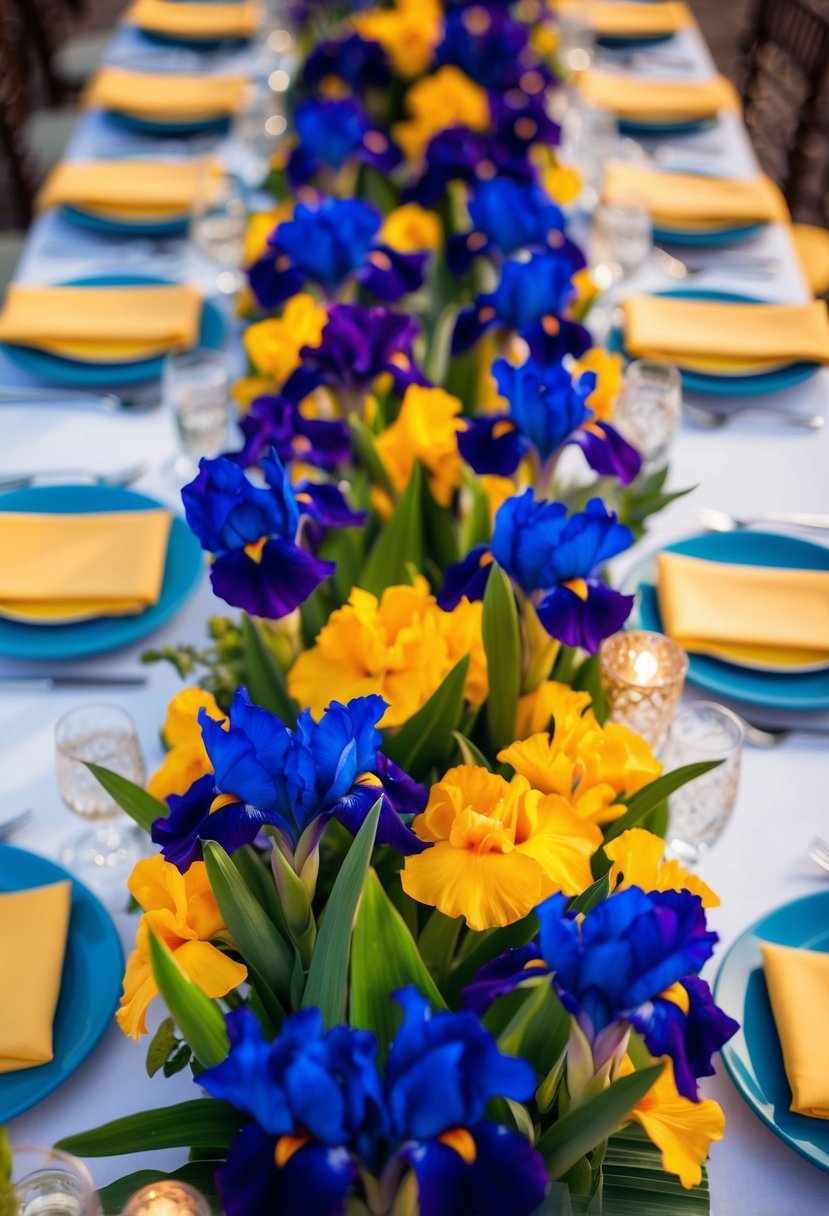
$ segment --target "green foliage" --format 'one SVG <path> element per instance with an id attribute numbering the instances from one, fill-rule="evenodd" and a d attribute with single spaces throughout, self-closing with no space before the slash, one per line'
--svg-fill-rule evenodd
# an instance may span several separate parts
<path id="1" fill-rule="evenodd" d="M 700 1185 L 691 1189 L 684 1188 L 678 1179 L 664 1172 L 660 1152 L 641 1129 L 634 1125 L 629 1125 L 610 1137 L 603 1162 L 603 1216 L 669 1216 L 709 1216 L 710 1202 L 707 1174 L 703 1166 L 703 1178 Z"/>
<path id="2" fill-rule="evenodd" d="M 252 618 L 244 613 L 240 621 L 244 648 L 245 685 L 254 703 L 276 714 L 290 727 L 296 726 L 297 708 L 288 691 L 284 673 L 263 641 L 258 627 Z"/>
<path id="3" fill-rule="evenodd" d="M 424 705 L 398 731 L 384 740 L 383 752 L 416 779 L 423 780 L 433 766 L 444 766 L 450 757 L 454 746 L 453 732 L 460 722 L 464 707 L 463 689 L 471 660 L 467 654 L 456 664 Z"/>
<path id="4" fill-rule="evenodd" d="M 215 1150 L 218 1155 L 224 1153 L 235 1134 L 249 1118 L 225 1102 L 206 1098 L 200 1098 L 166 1107 L 123 1117 L 96 1128 L 67 1137 L 58 1142 L 56 1147 L 72 1154 L 84 1157 L 100 1157 L 184 1147 Z"/>
<path id="5" fill-rule="evenodd" d="M 514 741 L 517 709 L 519 699 L 522 664 L 522 650 L 517 608 L 513 589 L 508 575 L 494 562 L 484 595 L 482 628 L 483 642 L 487 660 L 489 690 L 486 706 L 486 720 L 492 752 L 496 752 Z"/>
<path id="6" fill-rule="evenodd" d="M 391 519 L 381 530 L 364 564 L 359 581 L 361 587 L 379 596 L 387 586 L 409 582 L 409 568 L 422 569 L 424 550 L 422 509 L 423 477 L 421 464 L 415 463 L 409 483 L 400 498 Z"/>
<path id="7" fill-rule="evenodd" d="M 192 1050 L 176 1036 L 173 1019 L 168 1017 L 160 1024 L 149 1045 L 146 1060 L 146 1069 L 148 1076 L 153 1077 L 160 1069 L 167 1078 L 185 1068 L 192 1058 Z"/>
<path id="8" fill-rule="evenodd" d="M 166 818 L 169 812 L 167 805 L 153 797 L 142 787 L 120 775 L 93 763 L 88 762 L 86 766 L 115 801 L 134 821 L 138 826 L 149 832 L 154 820 L 160 817 Z"/>
<path id="9" fill-rule="evenodd" d="M 228 1054 L 229 1044 L 223 1015 L 218 1005 L 204 994 L 202 990 L 187 977 L 166 945 L 151 932 L 149 942 L 153 974 L 161 994 L 174 1020 L 199 1063 L 206 1068 L 220 1063 Z"/>

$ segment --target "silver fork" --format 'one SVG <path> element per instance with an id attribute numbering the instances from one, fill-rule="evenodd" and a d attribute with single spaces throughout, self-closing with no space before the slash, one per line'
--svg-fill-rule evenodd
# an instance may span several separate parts
<path id="1" fill-rule="evenodd" d="M 733 253 L 718 257 L 717 262 L 709 265 L 701 264 L 692 265 L 678 258 L 659 246 L 654 246 L 655 259 L 662 270 L 671 277 L 680 281 L 694 278 L 703 274 L 726 270 L 747 278 L 771 279 L 780 269 L 781 265 L 779 259 L 766 256 Z"/>
<path id="2" fill-rule="evenodd" d="M 138 480 L 147 470 L 146 463 L 137 463 L 115 471 L 100 473 L 91 470 L 71 469 L 40 471 L 6 476 L 0 475 L 0 492 L 7 491 L 44 483 L 86 482 L 107 487 L 120 487 L 127 486 Z"/>
<path id="3" fill-rule="evenodd" d="M 809 857 L 821 868 L 829 874 L 829 844 L 820 838 L 815 838 L 810 845 L 808 851 Z"/>
<path id="4" fill-rule="evenodd" d="M 5 821 L 0 824 L 0 841 L 6 840 L 26 825 L 31 818 L 33 813 L 31 809 L 27 809 Z"/>
<path id="5" fill-rule="evenodd" d="M 90 406 L 102 409 L 107 412 L 123 411 L 133 413 L 143 413 L 157 408 L 161 403 L 161 393 L 157 382 L 120 394 L 109 391 L 101 393 L 91 390 L 76 390 L 45 386 L 18 386 L 10 385 L 0 386 L 0 404 L 47 404 L 51 403 Z"/>
<path id="6" fill-rule="evenodd" d="M 693 422 L 702 427 L 714 429 L 725 427 L 737 418 L 748 415 L 771 419 L 784 426 L 790 426 L 802 429 L 816 431 L 823 428 L 825 419 L 820 415 L 808 415 L 768 406 L 762 406 L 751 404 L 737 405 L 726 411 L 719 411 L 683 401 L 682 408 L 683 414 Z"/>

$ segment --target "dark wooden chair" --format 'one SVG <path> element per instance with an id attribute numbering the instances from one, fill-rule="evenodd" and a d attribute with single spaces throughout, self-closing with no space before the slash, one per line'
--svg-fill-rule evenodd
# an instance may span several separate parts
<path id="1" fill-rule="evenodd" d="M 8 0 L 0 0 L 0 150 L 5 166 L 10 189 L 10 200 L 14 221 L 24 227 L 31 220 L 33 200 L 39 176 L 28 148 L 25 127 L 28 117 L 28 108 L 23 67 L 15 42 L 9 37 L 8 12 Z"/>

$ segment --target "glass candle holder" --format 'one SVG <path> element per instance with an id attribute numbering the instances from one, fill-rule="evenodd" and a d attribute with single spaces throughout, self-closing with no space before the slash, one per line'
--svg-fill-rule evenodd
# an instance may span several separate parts
<path id="1" fill-rule="evenodd" d="M 131 1196 L 121 1216 L 211 1216 L 210 1208 L 206 1200 L 195 1188 L 184 1183 L 168 1180 L 148 1185 Z"/>
<path id="2" fill-rule="evenodd" d="M 613 425 L 641 453 L 645 469 L 654 469 L 665 464 L 680 418 L 682 399 L 682 385 L 680 372 L 674 365 L 654 360 L 643 359 L 632 362 L 625 372 L 623 389 L 614 412 Z"/>
<path id="3" fill-rule="evenodd" d="M 11 1209 L 15 1216 L 98 1216 L 101 1210 L 93 1181 L 85 1166 L 77 1159 L 57 1149 L 25 1146 L 13 1148 L 11 1181 L 17 1206 Z"/>
<path id="4" fill-rule="evenodd" d="M 741 720 L 728 709 L 714 702 L 697 701 L 681 707 L 671 724 L 663 756 L 667 770 L 702 761 L 723 760 L 720 765 L 678 789 L 669 798 L 668 852 L 688 865 L 696 864 L 702 853 L 717 840 L 731 817 L 738 793 L 744 730 Z"/>
<path id="5" fill-rule="evenodd" d="M 610 720 L 627 727 L 642 737 L 652 748 L 656 748 L 665 737 L 684 687 L 688 664 L 687 654 L 677 643 L 662 634 L 646 631 L 623 631 L 605 639 L 600 650 L 600 679 L 607 701 Z"/>

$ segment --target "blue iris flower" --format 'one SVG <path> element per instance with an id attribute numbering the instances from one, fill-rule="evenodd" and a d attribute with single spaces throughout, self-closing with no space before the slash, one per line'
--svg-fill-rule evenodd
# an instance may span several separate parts
<path id="1" fill-rule="evenodd" d="M 471 186 L 495 176 L 530 184 L 536 180 L 536 172 L 524 149 L 515 150 L 491 134 L 475 132 L 468 128 L 459 126 L 445 129 L 434 136 L 427 146 L 422 174 L 403 194 L 404 201 L 415 201 L 426 207 L 436 207 L 444 197 L 450 182 L 459 181 Z"/>
<path id="2" fill-rule="evenodd" d="M 387 136 L 374 128 L 362 106 L 352 98 L 333 99 L 312 97 L 300 101 L 294 113 L 294 124 L 299 137 L 299 144 L 290 157 L 286 170 L 289 183 L 294 189 L 305 184 L 323 167 L 337 172 L 350 160 L 372 165 L 384 174 L 390 172 L 401 160 L 400 152 Z"/>
<path id="3" fill-rule="evenodd" d="M 567 910 L 568 898 L 555 894 L 536 910 L 541 924 L 539 941 L 542 957 L 553 973 L 553 985 L 564 1006 L 575 1018 L 593 1048 L 594 1062 L 598 1068 L 619 1047 L 628 1024 L 640 1031 L 652 1056 L 670 1055 L 679 1092 L 691 1100 L 697 1100 L 696 1076 L 712 1073 L 711 1056 L 739 1027 L 714 1005 L 707 984 L 697 978 L 719 937 L 707 928 L 701 898 L 687 891 L 645 892 L 635 886 L 619 892 L 587 912 L 581 924 Z M 688 1001 L 688 1009 L 662 995 L 677 982 L 684 988 Z"/>
<path id="4" fill-rule="evenodd" d="M 214 592 L 228 603 L 257 616 L 276 620 L 295 610 L 336 568 L 333 563 L 322 561 L 295 543 L 301 511 L 282 465 L 274 449 L 260 462 L 269 488 L 254 487 L 237 463 L 225 457 L 201 460 L 197 477 L 181 490 L 187 522 L 205 550 L 215 555 L 210 574 Z"/>
<path id="5" fill-rule="evenodd" d="M 240 421 L 240 426 L 244 436 L 244 446 L 231 457 L 243 467 L 255 466 L 269 449 L 274 449 L 280 461 L 285 465 L 294 460 L 330 471 L 335 469 L 350 459 L 352 451 L 349 427 L 341 420 L 308 418 L 302 413 L 299 404 L 283 394 L 265 394 L 255 398 Z"/>
<path id="6" fill-rule="evenodd" d="M 331 306 L 320 344 L 315 347 L 305 347 L 301 353 L 308 370 L 318 375 L 322 382 L 347 393 L 363 393 L 382 373 L 390 373 L 396 391 L 400 396 L 411 383 L 429 384 L 413 362 L 412 346 L 420 328 L 418 321 L 408 314 L 394 312 L 379 306 L 369 308 L 356 304 L 337 304 Z"/>
<path id="7" fill-rule="evenodd" d="M 537 184 L 498 177 L 478 184 L 467 207 L 473 230 L 450 238 L 447 247 L 447 261 L 454 274 L 462 274 L 476 257 L 494 253 L 506 256 L 523 249 L 543 249 L 563 242 L 564 219 L 560 210 Z"/>
<path id="8" fill-rule="evenodd" d="M 248 1216 L 268 1212 L 313 1212 L 315 1216 L 342 1216 L 361 1169 L 391 1182 L 405 1163 L 416 1174 L 420 1216 L 504 1216 L 530 1216 L 542 1201 L 549 1181 L 543 1160 L 524 1137 L 486 1119 L 486 1104 L 493 1098 L 529 1099 L 535 1088 L 535 1072 L 527 1062 L 500 1054 L 492 1037 L 472 1013 L 432 1013 L 427 1001 L 412 987 L 395 994 L 403 1010 L 403 1021 L 389 1052 L 384 1075 L 378 1069 L 374 1036 L 342 1025 L 324 1033 L 320 1012 L 310 1008 L 287 1018 L 273 1043 L 266 1044 L 252 1012 L 242 1008 L 226 1016 L 231 1052 L 222 1064 L 201 1073 L 197 1081 L 212 1095 L 253 1117 L 232 1142 L 227 1161 L 217 1172 L 217 1186 L 228 1216 Z"/>
<path id="9" fill-rule="evenodd" d="M 546 69 L 534 69 L 537 87 L 531 92 L 524 88 L 512 89 L 502 92 L 490 93 L 490 115 L 497 139 L 508 153 L 527 155 L 530 145 L 541 144 L 551 147 L 560 144 L 561 128 L 549 115 L 547 107 Z"/>
<path id="10" fill-rule="evenodd" d="M 496 91 L 517 87 L 524 70 L 521 57 L 528 43 L 529 33 L 527 26 L 516 21 L 504 10 L 491 5 L 476 4 L 470 16 L 470 9 L 463 7 L 449 8 L 445 17 L 443 42 L 437 47 L 436 60 L 439 65 L 456 65 L 469 77 L 485 88 Z"/>
<path id="11" fill-rule="evenodd" d="M 294 730 L 269 711 L 252 703 L 245 689 L 238 690 L 233 699 L 227 729 L 202 711 L 199 717 L 203 741 L 214 772 L 198 780 L 184 797 L 169 800 L 170 815 L 155 821 L 152 834 L 167 859 L 184 872 L 201 854 L 201 841 L 216 839 L 229 854 L 253 841 L 266 824 L 278 828 L 292 852 L 303 837 L 304 851 L 308 855 L 319 841 L 330 818 L 336 818 L 355 834 L 378 798 L 383 799 L 376 838 L 406 854 L 420 852 L 426 847 L 405 825 L 399 814 L 419 813 L 426 804 L 426 790 L 379 752 L 381 737 L 377 726 L 388 705 L 379 695 L 354 698 L 347 704 L 332 701 L 317 724 L 306 709 L 301 713 Z"/>
<path id="12" fill-rule="evenodd" d="M 496 324 L 510 331 L 521 332 L 535 323 L 542 322 L 557 331 L 561 327 L 558 319 L 576 294 L 571 280 L 574 273 L 584 265 L 584 258 L 576 246 L 564 238 L 560 248 L 532 254 L 526 261 L 511 260 L 504 263 L 498 285 L 493 292 L 479 295 L 472 306 L 461 310 L 456 321 L 452 342 L 453 353 L 457 354 L 469 349 L 488 328 Z"/>
<path id="13" fill-rule="evenodd" d="M 392 78 L 391 69 L 385 53 L 379 44 L 364 39 L 356 33 L 345 38 L 325 40 L 318 42 L 305 61 L 302 70 L 302 83 L 307 90 L 315 90 L 327 79 L 333 77 L 342 80 L 358 93 L 370 88 L 387 88 Z"/>

